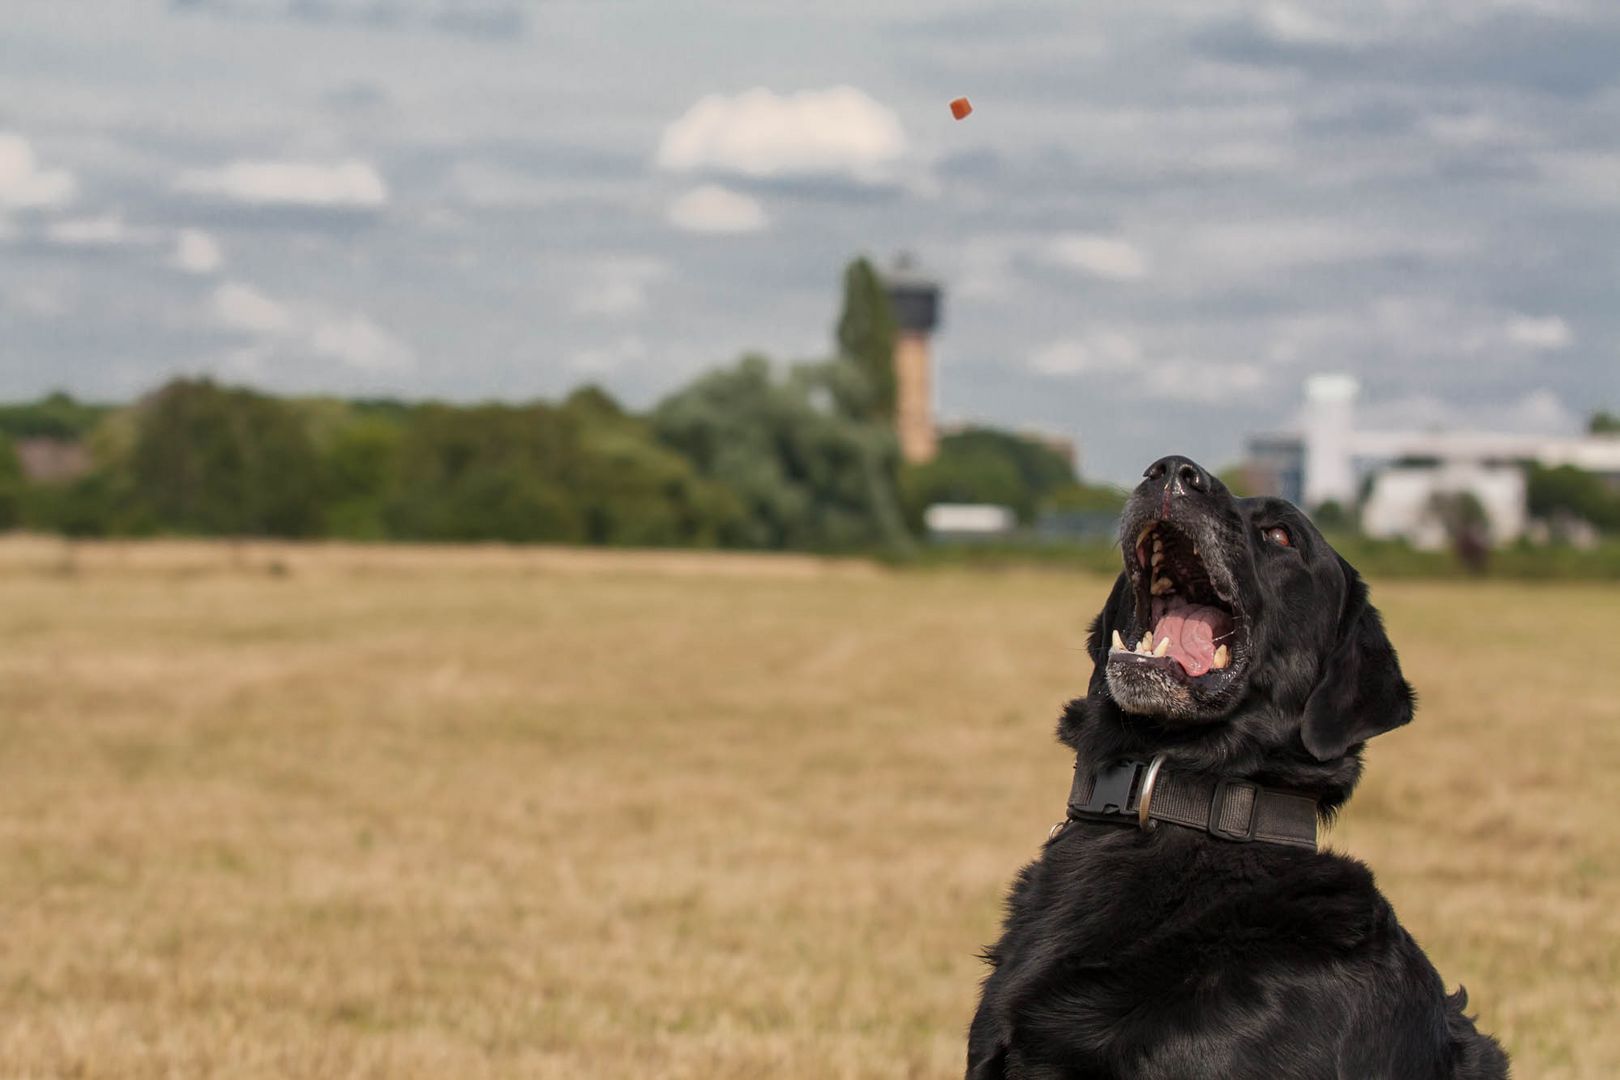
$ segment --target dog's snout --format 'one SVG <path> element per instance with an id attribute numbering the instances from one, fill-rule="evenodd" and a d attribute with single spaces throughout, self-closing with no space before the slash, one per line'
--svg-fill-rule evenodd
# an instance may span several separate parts
<path id="1" fill-rule="evenodd" d="M 1200 466 L 1188 458 L 1178 455 L 1171 455 L 1160 459 L 1151 465 L 1143 475 L 1151 482 L 1165 482 L 1168 491 L 1179 494 L 1189 491 L 1208 492 L 1213 486 L 1210 475 Z"/>

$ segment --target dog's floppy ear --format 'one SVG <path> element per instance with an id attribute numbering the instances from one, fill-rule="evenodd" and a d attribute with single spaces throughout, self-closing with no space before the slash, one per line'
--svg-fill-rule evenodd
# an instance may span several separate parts
<path id="1" fill-rule="evenodd" d="M 1319 762 L 1340 758 L 1351 747 L 1377 735 L 1408 723 L 1413 717 L 1415 694 L 1403 677 L 1396 654 L 1385 633 L 1378 612 L 1368 601 L 1368 589 L 1357 572 L 1340 558 L 1348 589 L 1345 608 L 1339 624 L 1337 641 L 1306 704 L 1301 732 L 1305 747 Z"/>

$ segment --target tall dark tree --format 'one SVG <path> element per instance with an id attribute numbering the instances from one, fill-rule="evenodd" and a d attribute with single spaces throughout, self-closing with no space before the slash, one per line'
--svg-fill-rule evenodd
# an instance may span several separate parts
<path id="1" fill-rule="evenodd" d="M 897 327 L 886 291 L 876 270 L 866 258 L 858 258 L 847 265 L 844 275 L 842 308 L 836 332 L 839 355 L 852 363 L 865 379 L 865 392 L 854 399 L 840 403 L 858 417 L 892 423 L 896 408 L 896 377 L 893 361 Z"/>
<path id="2" fill-rule="evenodd" d="M 1589 421 L 1589 433 L 1596 435 L 1613 435 L 1620 434 L 1620 416 L 1605 410 L 1599 410 L 1592 415 Z"/>
<path id="3" fill-rule="evenodd" d="M 315 451 L 300 415 L 285 402 L 247 390 L 220 387 L 208 380 L 174 380 L 138 407 L 135 438 L 128 462 L 130 492 L 134 500 L 163 528 L 204 534 L 297 536 L 314 534 L 319 524 L 319 468 Z"/>

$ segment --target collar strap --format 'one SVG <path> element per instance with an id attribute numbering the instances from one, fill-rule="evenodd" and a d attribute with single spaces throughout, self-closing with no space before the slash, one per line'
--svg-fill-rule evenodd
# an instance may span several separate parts
<path id="1" fill-rule="evenodd" d="M 1148 761 L 1128 760 L 1090 772 L 1077 766 L 1069 798 L 1067 820 L 1085 820 L 1137 826 L 1150 832 L 1160 821 L 1204 831 L 1219 839 L 1236 842 L 1259 841 L 1315 850 L 1317 846 L 1317 803 L 1308 796 L 1264 787 L 1245 780 L 1166 769 L 1163 754 Z"/>

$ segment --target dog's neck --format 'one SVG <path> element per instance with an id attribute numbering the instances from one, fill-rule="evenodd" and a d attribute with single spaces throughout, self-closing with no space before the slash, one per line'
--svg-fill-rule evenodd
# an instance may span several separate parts
<path id="1" fill-rule="evenodd" d="M 1291 727 L 1261 722 L 1259 717 L 1239 715 L 1217 724 L 1186 727 L 1164 725 L 1150 718 L 1125 714 L 1112 700 L 1094 698 L 1070 701 L 1058 725 L 1059 740 L 1075 751 L 1078 769 L 1093 769 L 1125 759 L 1147 759 L 1163 754 L 1167 765 L 1177 770 L 1243 780 L 1314 797 L 1323 818 L 1330 818 L 1348 800 L 1361 774 L 1360 747 L 1329 763 L 1315 760 L 1306 750 Z M 1262 735 L 1282 729 L 1293 733 L 1292 745 L 1267 745 Z"/>

